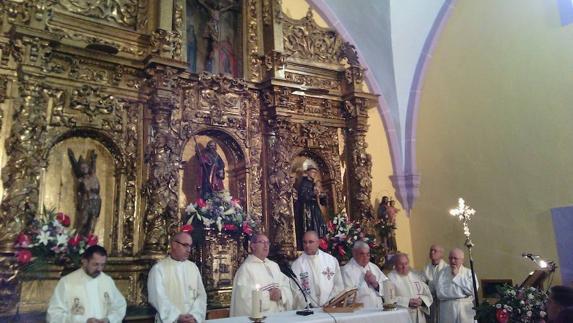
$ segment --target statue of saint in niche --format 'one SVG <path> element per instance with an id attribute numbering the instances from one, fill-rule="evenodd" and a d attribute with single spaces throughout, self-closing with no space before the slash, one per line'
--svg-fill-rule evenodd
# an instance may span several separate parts
<path id="1" fill-rule="evenodd" d="M 72 150 L 68 148 L 68 154 L 75 179 L 76 185 L 76 204 L 75 227 L 77 233 L 83 236 L 86 236 L 94 232 L 95 226 L 100 213 L 101 207 L 100 187 L 99 182 L 96 176 L 96 160 L 97 156 L 94 150 L 89 150 L 85 159 L 81 155 L 77 161 Z"/>
<path id="2" fill-rule="evenodd" d="M 319 171 L 313 161 L 307 160 L 303 165 L 304 173 L 297 188 L 297 199 L 295 207 L 295 225 L 297 240 L 297 244 L 301 249 L 302 245 L 302 238 L 305 232 L 311 230 L 316 231 L 321 239 L 326 235 L 327 229 L 323 216 L 320 205 L 326 205 L 326 194 L 321 191 L 321 186 L 319 180 Z"/>
<path id="3" fill-rule="evenodd" d="M 214 192 L 222 191 L 224 190 L 225 166 L 224 162 L 217 152 L 217 146 L 215 141 L 210 140 L 207 144 L 206 148 L 201 151 L 198 145 L 196 145 L 196 155 L 200 164 L 200 177 L 201 181 L 200 194 L 201 198 L 205 200 Z"/>
<path id="4" fill-rule="evenodd" d="M 388 219 L 388 214 L 389 200 L 388 196 L 383 196 L 381 202 L 380 202 L 377 214 L 379 220 L 382 220 L 387 221 Z"/>
<path id="5" fill-rule="evenodd" d="M 237 0 L 216 1 L 212 0 L 188 0 L 186 13 L 187 23 L 187 55 L 188 65 L 193 72 L 204 72 L 230 74 L 235 77 L 239 77 L 240 65 L 239 53 L 241 52 L 242 43 L 241 39 L 240 6 Z"/>

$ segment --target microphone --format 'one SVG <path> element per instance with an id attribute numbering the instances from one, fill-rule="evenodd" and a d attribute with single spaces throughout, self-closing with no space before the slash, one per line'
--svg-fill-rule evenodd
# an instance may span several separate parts
<path id="1" fill-rule="evenodd" d="M 305 316 L 310 315 L 315 313 L 309 308 L 309 303 L 306 292 L 304 290 L 300 285 L 298 281 L 297 276 L 293 271 L 287 259 L 283 256 L 276 259 L 280 269 L 282 273 L 294 281 L 294 282 L 301 292 L 304 298 L 306 304 L 307 304 L 304 310 L 298 311 L 296 313 L 297 315 L 301 315 Z"/>
<path id="2" fill-rule="evenodd" d="M 553 271 L 557 268 L 557 265 L 552 261 L 548 261 L 544 259 L 540 256 L 535 254 L 524 252 L 523 251 L 522 256 L 523 257 L 529 259 L 542 269 L 549 269 Z"/>
<path id="3" fill-rule="evenodd" d="M 527 258 L 532 260 L 536 260 L 535 259 L 540 257 L 540 256 L 535 254 L 524 252 L 523 251 L 522 256 L 523 258 Z"/>

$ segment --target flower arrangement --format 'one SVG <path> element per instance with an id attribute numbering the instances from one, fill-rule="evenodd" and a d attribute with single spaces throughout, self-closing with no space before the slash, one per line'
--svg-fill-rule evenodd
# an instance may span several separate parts
<path id="1" fill-rule="evenodd" d="M 258 226 L 257 222 L 245 212 L 241 205 L 239 200 L 232 197 L 228 191 L 214 192 L 209 199 L 205 200 L 200 198 L 194 203 L 189 204 L 185 209 L 185 213 L 187 220 L 180 230 L 190 232 L 198 225 L 203 228 L 213 228 L 220 232 L 235 234 L 239 233 L 247 236 L 251 236 Z"/>
<path id="2" fill-rule="evenodd" d="M 529 322 L 545 322 L 547 314 L 546 312 L 547 294 L 545 291 L 531 287 L 526 287 L 520 288 L 516 286 L 504 285 L 498 289 L 499 299 L 495 304 L 491 304 L 485 301 L 477 308 L 477 319 L 481 322 L 496 322 L 500 323 Z"/>
<path id="3" fill-rule="evenodd" d="M 375 240 L 373 236 L 365 232 L 359 222 L 355 221 L 350 221 L 345 211 L 344 210 L 333 217 L 327 224 L 327 232 L 326 237 L 321 238 L 319 242 L 319 248 L 324 251 L 329 253 L 342 263 L 349 261 L 352 256 L 352 248 L 354 243 L 360 240 L 368 243 L 373 252 L 375 248 Z"/>
<path id="4" fill-rule="evenodd" d="M 69 229 L 71 222 L 70 217 L 62 212 L 48 211 L 44 210 L 43 214 L 38 217 L 32 218 L 24 228 L 17 236 L 14 245 L 17 251 L 16 255 L 18 263 L 26 269 L 30 269 L 43 264 L 52 263 L 58 265 L 66 265 L 79 266 L 81 256 L 87 247 L 98 244 L 98 239 L 96 235 L 82 236 L 75 234 L 75 229 Z"/>

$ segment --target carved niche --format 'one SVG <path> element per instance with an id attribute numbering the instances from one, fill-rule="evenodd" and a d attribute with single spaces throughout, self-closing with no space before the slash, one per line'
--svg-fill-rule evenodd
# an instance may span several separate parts
<path id="1" fill-rule="evenodd" d="M 182 134 L 184 140 L 190 140 L 195 134 L 203 134 L 218 140 L 227 151 L 228 159 L 233 161 L 229 171 L 234 180 L 230 182 L 231 190 L 241 201 L 245 202 L 249 211 L 255 215 L 261 215 L 262 202 L 260 198 L 261 186 L 261 174 L 260 159 L 262 148 L 262 143 L 260 131 L 260 110 L 256 93 L 249 90 L 247 84 L 243 81 L 220 75 L 201 74 L 197 83 L 184 86 L 183 95 L 183 105 L 181 114 Z"/>

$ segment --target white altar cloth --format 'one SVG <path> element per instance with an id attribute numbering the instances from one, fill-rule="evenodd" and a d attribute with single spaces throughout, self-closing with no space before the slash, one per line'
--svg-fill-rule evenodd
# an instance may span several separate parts
<path id="1" fill-rule="evenodd" d="M 337 323 L 411 323 L 410 315 L 406 309 L 401 309 L 393 311 L 384 311 L 377 309 L 364 309 L 349 313 L 330 313 L 335 318 Z M 314 308 L 314 314 L 306 316 L 296 315 L 296 311 L 291 311 L 275 313 L 268 315 L 264 322 L 268 323 L 296 323 L 300 322 L 313 323 L 334 323 L 335 321 L 331 316 L 319 309 Z M 235 317 L 211 320 L 207 320 L 208 322 L 219 323 L 248 323 L 252 322 L 245 316 L 240 317 Z"/>

